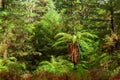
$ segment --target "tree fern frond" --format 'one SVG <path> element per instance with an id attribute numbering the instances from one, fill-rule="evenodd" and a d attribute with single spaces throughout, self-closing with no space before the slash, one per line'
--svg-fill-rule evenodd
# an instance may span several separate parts
<path id="1" fill-rule="evenodd" d="M 55 43 L 54 45 L 53 43 L 53 47 L 54 47 L 60 44 L 65 43 L 69 41 L 72 41 L 73 36 L 71 34 L 65 33 L 59 33 L 54 37 L 57 38 L 58 38 L 56 42 Z"/>
<path id="2" fill-rule="evenodd" d="M 68 37 L 61 37 L 56 40 L 58 41 L 67 41 L 65 40 L 69 41 L 72 39 L 70 37 L 66 38 Z"/>
<path id="3" fill-rule="evenodd" d="M 61 41 L 58 41 L 53 44 L 52 47 L 54 47 L 63 43 L 68 42 L 65 40 Z"/>
<path id="4" fill-rule="evenodd" d="M 98 37 L 94 34 L 92 34 L 88 32 L 78 32 L 77 34 L 78 36 L 87 37 L 96 38 Z"/>
<path id="5" fill-rule="evenodd" d="M 62 37 L 71 38 L 73 36 L 71 34 L 65 33 L 59 33 L 54 37 L 57 38 Z"/>
<path id="6" fill-rule="evenodd" d="M 88 38 L 84 38 L 85 41 L 90 43 L 94 41 Z"/>

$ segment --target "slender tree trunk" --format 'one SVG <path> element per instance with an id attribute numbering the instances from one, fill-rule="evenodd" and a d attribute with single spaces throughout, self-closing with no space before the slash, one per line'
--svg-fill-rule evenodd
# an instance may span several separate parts
<path id="1" fill-rule="evenodd" d="M 115 31 L 114 24 L 114 14 L 113 5 L 113 1 L 111 0 L 110 2 L 111 8 L 110 9 L 111 21 L 111 31 L 114 32 Z"/>
<path id="2" fill-rule="evenodd" d="M 0 7 L 3 11 L 5 8 L 5 0 L 0 0 Z"/>
<path id="3" fill-rule="evenodd" d="M 2 6 L 2 0 L 0 0 L 0 9 Z"/>
<path id="4" fill-rule="evenodd" d="M 6 44 L 4 43 L 3 47 L 4 45 L 4 49 L 3 58 L 7 58 L 8 56 L 8 44 Z"/>
<path id="5" fill-rule="evenodd" d="M 5 49 L 3 56 L 3 58 L 7 58 L 7 49 Z"/>
<path id="6" fill-rule="evenodd" d="M 111 29 L 113 33 L 115 31 L 114 26 L 114 17 L 113 19 L 114 12 L 112 8 L 110 12 L 111 12 Z"/>
<path id="7" fill-rule="evenodd" d="M 0 0 L 0 9 L 4 10 L 5 7 L 4 0 Z"/>

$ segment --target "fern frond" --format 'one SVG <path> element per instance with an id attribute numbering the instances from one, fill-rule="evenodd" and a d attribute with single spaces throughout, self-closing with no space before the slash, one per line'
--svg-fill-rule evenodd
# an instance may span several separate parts
<path id="1" fill-rule="evenodd" d="M 71 34 L 65 33 L 58 33 L 54 38 L 64 37 L 67 38 L 71 38 L 73 36 Z"/>
<path id="2" fill-rule="evenodd" d="M 94 40 L 87 38 L 82 39 L 85 40 L 87 42 L 92 43 L 93 41 Z"/>
<path id="3" fill-rule="evenodd" d="M 53 44 L 52 47 L 54 47 L 66 42 L 68 41 L 64 40 L 62 41 L 58 41 Z"/>
<path id="4" fill-rule="evenodd" d="M 98 37 L 94 34 L 92 34 L 88 32 L 78 32 L 78 34 L 77 32 L 78 36 L 81 36 L 84 37 L 82 36 L 87 37 L 96 38 Z"/>
<path id="5" fill-rule="evenodd" d="M 54 47 L 60 44 L 65 43 L 69 41 L 72 41 L 73 36 L 71 34 L 65 33 L 59 33 L 53 38 L 58 38 L 56 42 L 54 43 L 52 47 Z"/>
<path id="6" fill-rule="evenodd" d="M 43 67 L 40 68 L 44 67 L 43 68 L 47 67 L 46 68 L 48 67 L 51 68 L 54 68 L 54 64 L 48 61 L 44 61 L 39 64 Z"/>
<path id="7" fill-rule="evenodd" d="M 86 49 L 90 48 L 89 47 L 87 42 L 83 40 L 80 40 L 79 42 L 82 47 Z"/>
<path id="8" fill-rule="evenodd" d="M 61 37 L 56 40 L 58 41 L 67 41 L 65 40 L 69 41 L 72 39 L 70 38 L 65 37 Z"/>

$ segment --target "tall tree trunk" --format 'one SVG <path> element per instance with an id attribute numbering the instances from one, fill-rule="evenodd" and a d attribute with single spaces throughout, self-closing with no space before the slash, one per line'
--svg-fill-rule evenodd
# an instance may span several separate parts
<path id="1" fill-rule="evenodd" d="M 0 0 L 0 7 L 3 11 L 5 8 L 5 0 Z"/>
<path id="2" fill-rule="evenodd" d="M 113 17 L 114 13 L 113 9 L 111 9 L 110 13 L 111 11 L 111 29 L 113 33 L 115 31 L 114 26 L 114 15 Z"/>
<path id="3" fill-rule="evenodd" d="M 8 46 L 9 48 L 8 44 L 3 43 L 5 44 L 3 45 L 4 47 L 3 58 L 7 58 L 8 56 Z"/>
<path id="4" fill-rule="evenodd" d="M 7 58 L 7 49 L 5 49 L 3 56 L 3 58 Z"/>
<path id="5" fill-rule="evenodd" d="M 2 0 L 0 0 L 0 9 L 2 6 Z"/>
<path id="6" fill-rule="evenodd" d="M 113 1 L 111 0 L 110 2 L 111 8 L 110 9 L 111 21 L 111 31 L 114 32 L 115 31 L 114 24 L 114 14 L 113 5 Z"/>

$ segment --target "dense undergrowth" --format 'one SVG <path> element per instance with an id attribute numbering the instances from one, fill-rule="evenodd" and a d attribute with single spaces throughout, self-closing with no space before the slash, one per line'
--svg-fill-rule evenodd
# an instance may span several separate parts
<path id="1" fill-rule="evenodd" d="M 90 69 L 86 66 L 90 64 L 88 63 L 83 62 L 76 64 L 78 65 L 75 65 L 69 61 L 62 58 L 63 57 L 58 57 L 56 58 L 52 56 L 50 61 L 44 61 L 40 62 L 38 67 L 33 72 L 29 72 L 26 68 L 27 64 L 26 66 L 25 63 L 17 61 L 18 60 L 14 57 L 12 57 L 5 59 L 0 59 L 0 80 L 114 80 L 119 79 L 119 73 L 113 73 L 116 72 L 114 71 L 110 72 L 110 71 L 103 68 L 94 69 Z M 119 69 L 118 70 L 119 72 Z M 116 71 L 117 72 L 117 69 Z"/>

